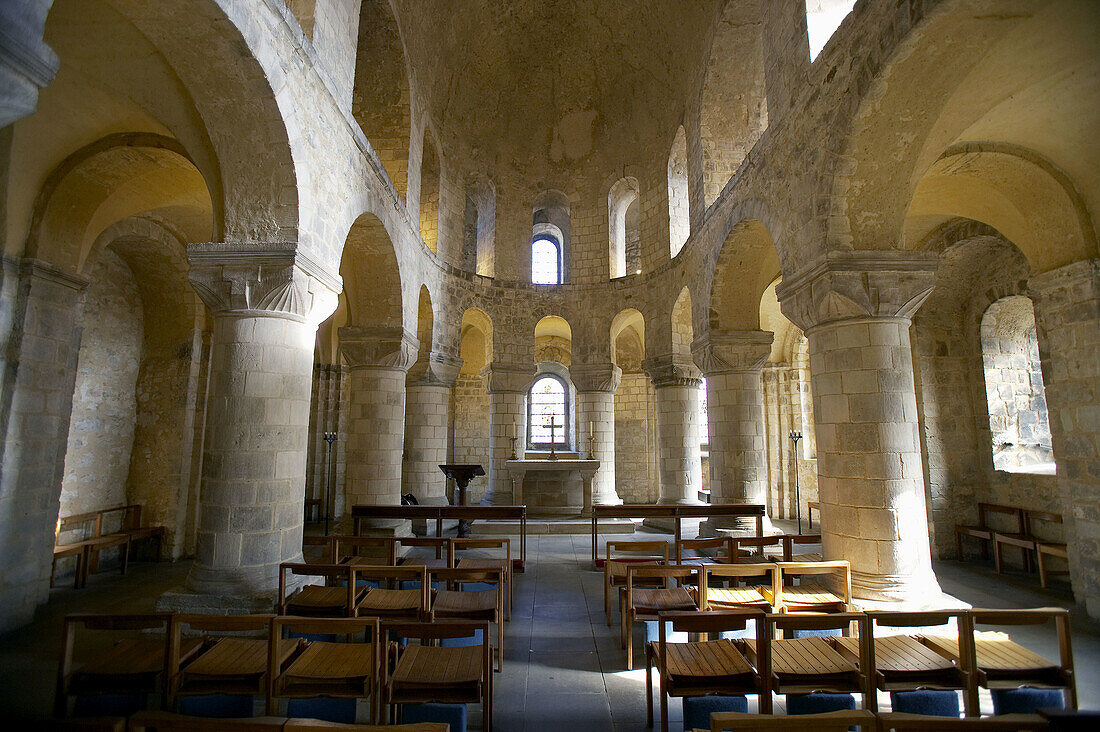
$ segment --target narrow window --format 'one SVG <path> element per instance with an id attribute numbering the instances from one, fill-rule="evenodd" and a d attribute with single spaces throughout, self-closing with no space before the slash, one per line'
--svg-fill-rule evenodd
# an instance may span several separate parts
<path id="1" fill-rule="evenodd" d="M 547 237 L 541 237 L 534 240 L 532 244 L 531 269 L 533 284 L 561 284 L 561 263 L 560 248 L 557 242 Z"/>
<path id="2" fill-rule="evenodd" d="M 546 375 L 537 380 L 532 386 L 528 395 L 528 447 L 535 449 L 549 449 L 552 442 L 556 449 L 564 449 L 569 443 L 569 430 L 567 422 L 568 406 L 568 391 L 562 381 L 556 376 Z"/>

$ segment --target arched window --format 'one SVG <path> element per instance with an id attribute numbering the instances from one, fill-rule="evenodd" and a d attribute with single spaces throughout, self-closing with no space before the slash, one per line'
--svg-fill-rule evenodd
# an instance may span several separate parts
<path id="1" fill-rule="evenodd" d="M 533 384 L 528 394 L 528 407 L 527 424 L 528 446 L 533 449 L 549 449 L 552 441 L 556 449 L 562 449 L 569 445 L 568 404 L 568 389 L 561 379 L 553 375 L 543 375 Z M 555 425 L 552 431 L 551 424 Z"/>
<path id="2" fill-rule="evenodd" d="M 531 269 L 532 283 L 539 284 L 561 284 L 561 264 L 560 247 L 557 241 L 545 236 L 534 239 L 532 244 L 531 263 Z"/>

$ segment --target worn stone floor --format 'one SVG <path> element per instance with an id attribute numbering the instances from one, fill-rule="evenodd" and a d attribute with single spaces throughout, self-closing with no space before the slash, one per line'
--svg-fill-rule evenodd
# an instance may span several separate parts
<path id="1" fill-rule="evenodd" d="M 617 625 L 606 627 L 602 608 L 602 574 L 592 569 L 589 535 L 540 535 L 528 537 L 528 571 L 516 575 L 513 618 L 506 628 L 506 660 L 504 672 L 496 677 L 496 728 L 503 731 L 538 730 L 640 730 L 645 728 L 644 669 L 625 672 Z M 8 717 L 46 717 L 51 709 L 63 616 L 72 612 L 149 612 L 160 593 L 180 586 L 187 572 L 187 562 L 134 565 L 125 577 L 112 573 L 96 574 L 84 590 L 55 589 L 33 624 L 0 638 L 0 707 Z M 944 591 L 974 605 L 988 607 L 1069 606 L 1068 590 L 1043 591 L 1034 576 L 994 574 L 991 565 L 938 562 L 935 567 Z M 1100 625 L 1076 613 L 1073 618 L 1073 642 L 1081 708 L 1100 709 Z M 1016 627 L 1011 637 L 1044 656 L 1057 659 L 1057 645 L 1052 631 Z M 670 717 L 676 730 L 681 714 L 678 700 L 672 701 Z M 983 711 L 992 711 L 986 696 Z"/>

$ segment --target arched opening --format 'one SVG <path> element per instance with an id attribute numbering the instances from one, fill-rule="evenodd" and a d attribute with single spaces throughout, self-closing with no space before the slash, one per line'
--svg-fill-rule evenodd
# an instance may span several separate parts
<path id="1" fill-rule="evenodd" d="M 419 344 L 418 362 L 427 360 L 431 354 L 433 341 L 434 315 L 431 297 L 426 285 L 422 285 L 419 292 L 418 301 L 417 337 Z"/>
<path id="2" fill-rule="evenodd" d="M 549 190 L 541 193 L 537 199 L 533 212 L 531 259 L 532 283 L 557 284 L 567 283 L 570 278 L 569 264 L 570 258 L 570 206 L 568 198 L 564 193 L 554 190 Z M 539 281 L 535 279 L 537 265 Z M 556 254 L 552 250 L 552 244 L 556 249 Z M 556 281 L 552 281 L 556 272 Z"/>
<path id="3" fill-rule="evenodd" d="M 562 260 L 560 239 L 547 231 L 535 237 L 531 246 L 531 281 L 535 284 L 562 284 Z"/>
<path id="4" fill-rule="evenodd" d="M 439 215 L 440 159 L 431 132 L 426 128 L 424 133 L 420 185 L 419 220 L 419 231 L 424 242 L 434 254 L 437 250 Z"/>
<path id="5" fill-rule="evenodd" d="M 557 450 L 566 450 L 571 443 L 571 434 L 569 418 L 571 403 L 568 386 L 563 378 L 553 373 L 545 373 L 538 377 L 528 391 L 527 432 L 529 449 L 540 450 L 549 450 L 552 446 Z"/>
<path id="6" fill-rule="evenodd" d="M 465 219 L 463 247 L 463 268 L 485 277 L 494 277 L 495 268 L 496 188 L 490 180 L 472 180 L 467 183 L 465 198 Z"/>
<path id="7" fill-rule="evenodd" d="M 484 371 L 493 361 L 493 324 L 489 316 L 480 308 L 470 307 L 463 313 L 460 330 L 460 353 L 462 365 L 452 390 L 451 461 L 460 464 L 479 464 L 487 466 L 492 465 L 491 413 L 490 398 L 486 388 Z M 474 504 L 483 496 L 488 481 L 476 480 L 469 487 L 467 502 Z"/>
<path id="8" fill-rule="evenodd" d="M 711 47 L 702 94 L 700 121 L 700 137 L 703 159 L 702 174 L 705 205 L 709 207 L 716 199 L 768 124 L 765 88 L 763 34 L 764 23 L 760 4 L 732 1 L 725 3 Z"/>
<path id="9" fill-rule="evenodd" d="M 809 51 L 811 63 L 816 58 L 840 25 L 854 7 L 856 0 L 806 0 L 806 18 L 809 43 Z"/>
<path id="10" fill-rule="evenodd" d="M 670 256 L 675 258 L 683 247 L 690 235 L 690 225 L 687 144 L 684 127 L 681 125 L 678 129 L 671 148 L 668 159 L 668 199 Z"/>
<path id="11" fill-rule="evenodd" d="M 1036 332 L 1034 307 L 1029 297 L 1018 295 L 1000 299 L 991 304 L 982 317 L 980 331 L 985 387 L 989 415 L 994 469 L 1009 472 L 1055 473 L 1055 467 L 1050 428 Z"/>
<path id="12" fill-rule="evenodd" d="M 348 326 L 382 326 L 398 328 L 404 325 L 400 272 L 396 254 L 387 231 L 381 221 L 371 213 L 364 213 L 355 222 L 349 231 L 342 255 L 340 272 L 344 285 L 344 293 L 348 306 Z"/>
<path id="13" fill-rule="evenodd" d="M 544 362 L 555 362 L 567 367 L 571 365 L 572 338 L 570 325 L 565 319 L 555 316 L 546 316 L 539 321 L 534 332 L 534 360 L 536 364 Z"/>
<path id="14" fill-rule="evenodd" d="M 353 115 L 376 152 L 399 196 L 405 199 L 407 192 L 411 119 L 410 94 L 403 43 L 388 0 L 361 0 L 352 107 Z"/>
<path id="15" fill-rule="evenodd" d="M 622 370 L 620 385 L 614 396 L 615 424 L 615 477 L 616 491 L 626 503 L 653 503 L 657 501 L 659 480 L 657 458 L 656 397 L 652 382 L 641 366 L 646 357 L 645 322 L 642 313 L 635 309 L 628 309 L 621 312 L 613 319 L 610 330 L 613 363 Z"/>
<path id="16" fill-rule="evenodd" d="M 608 197 L 609 221 L 609 258 L 610 278 L 614 279 L 630 274 L 637 274 L 641 272 L 639 187 L 636 178 L 627 177 L 618 181 L 611 187 Z"/>

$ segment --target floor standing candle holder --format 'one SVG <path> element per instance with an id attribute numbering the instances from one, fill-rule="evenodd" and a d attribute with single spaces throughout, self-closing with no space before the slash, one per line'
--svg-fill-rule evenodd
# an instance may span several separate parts
<path id="1" fill-rule="evenodd" d="M 796 498 L 796 511 L 798 530 L 798 535 L 802 534 L 799 487 L 798 478 L 798 464 L 797 449 L 798 441 L 802 439 L 802 432 L 791 430 L 789 433 L 789 438 L 793 444 L 793 461 L 794 483 Z"/>

